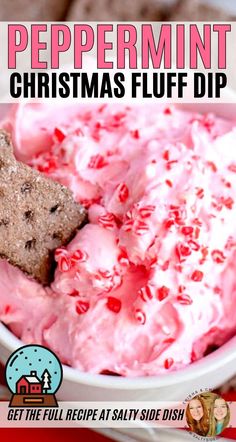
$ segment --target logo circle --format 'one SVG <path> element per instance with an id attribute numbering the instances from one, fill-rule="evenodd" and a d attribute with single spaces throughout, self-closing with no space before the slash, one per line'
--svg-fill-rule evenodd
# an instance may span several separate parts
<path id="1" fill-rule="evenodd" d="M 186 410 L 186 419 L 188 426 L 192 432 L 199 436 L 206 438 L 210 438 L 215 437 L 220 435 L 229 424 L 230 420 L 230 409 L 229 405 L 224 398 L 217 394 L 212 392 L 203 392 L 193 397 L 188 403 Z"/>
<path id="2" fill-rule="evenodd" d="M 48 393 L 55 394 L 58 390 L 61 384 L 63 376 L 63 371 L 61 363 L 55 353 L 41 345 L 28 345 L 21 347 L 11 354 L 6 364 L 5 375 L 7 385 L 9 389 L 13 394 L 17 394 L 17 385 L 20 380 L 24 378 L 28 379 L 29 381 L 33 379 L 41 382 L 45 389 L 46 388 Z"/>

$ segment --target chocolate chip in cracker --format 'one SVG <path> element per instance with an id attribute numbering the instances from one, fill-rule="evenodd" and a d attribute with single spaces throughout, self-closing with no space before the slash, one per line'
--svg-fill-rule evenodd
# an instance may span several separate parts
<path id="1" fill-rule="evenodd" d="M 29 240 L 25 243 L 25 249 L 28 250 L 28 251 L 36 248 L 36 239 L 34 238 Z"/>
<path id="2" fill-rule="evenodd" d="M 9 225 L 9 220 L 7 219 L 0 219 L 0 226 L 5 226 L 5 227 Z"/>
<path id="3" fill-rule="evenodd" d="M 63 233 L 61 232 L 54 232 L 52 236 L 53 239 L 60 240 L 60 242 L 63 238 Z"/>
<path id="4" fill-rule="evenodd" d="M 24 193 L 31 192 L 32 188 L 32 184 L 29 182 L 25 182 L 21 187 L 21 192 Z"/>
<path id="5" fill-rule="evenodd" d="M 57 247 L 64 246 L 72 239 L 78 230 L 87 221 L 87 214 L 85 208 L 74 201 L 71 191 L 53 180 L 47 178 L 39 172 L 24 164 L 19 162 L 14 158 L 13 151 L 9 135 L 5 131 L 0 131 L 0 160 L 5 164 L 0 171 L 0 194 L 1 198 L 0 211 L 0 225 L 1 229 L 0 242 L 0 256 L 6 259 L 13 265 L 18 267 L 23 271 L 44 285 L 48 285 L 52 281 L 55 268 L 54 252 Z"/>
<path id="6" fill-rule="evenodd" d="M 57 210 L 58 212 L 59 206 L 57 203 L 55 206 L 54 204 L 54 206 L 50 208 L 50 213 L 55 213 Z"/>
<path id="7" fill-rule="evenodd" d="M 24 214 L 24 218 L 28 221 L 32 221 L 34 217 L 34 212 L 31 210 L 27 210 Z"/>

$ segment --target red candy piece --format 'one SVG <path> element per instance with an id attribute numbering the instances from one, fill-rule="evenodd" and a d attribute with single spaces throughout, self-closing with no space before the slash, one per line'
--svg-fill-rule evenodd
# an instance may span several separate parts
<path id="1" fill-rule="evenodd" d="M 210 161 L 208 161 L 207 164 L 212 170 L 213 172 L 217 172 L 217 168 L 215 164 L 216 163 L 214 163 Z"/>
<path id="2" fill-rule="evenodd" d="M 167 179 L 166 182 L 166 183 L 171 189 L 173 186 L 173 185 L 172 181 Z"/>
<path id="3" fill-rule="evenodd" d="M 107 163 L 102 155 L 98 154 L 97 155 L 91 156 L 90 161 L 88 165 L 89 168 L 96 169 L 100 169 L 106 166 L 107 164 Z"/>
<path id="4" fill-rule="evenodd" d="M 193 224 L 196 224 L 198 226 L 202 226 L 202 222 L 197 218 L 194 218 L 193 220 Z"/>
<path id="5" fill-rule="evenodd" d="M 113 117 L 115 121 L 120 122 L 120 120 L 124 119 L 126 117 L 126 113 L 124 112 L 117 112 Z"/>
<path id="6" fill-rule="evenodd" d="M 107 308 L 111 311 L 115 313 L 119 313 L 121 309 L 121 303 L 120 299 L 113 297 L 108 297 L 107 300 Z"/>
<path id="7" fill-rule="evenodd" d="M 179 162 L 176 160 L 171 160 L 173 161 L 168 161 L 166 164 L 166 168 L 167 170 L 171 170 L 173 165 L 174 165 Z"/>
<path id="8" fill-rule="evenodd" d="M 174 218 L 175 222 L 178 224 L 179 224 L 183 223 L 183 219 L 186 218 L 186 211 L 184 207 L 177 206 L 173 205 L 170 205 L 170 217 Z"/>
<path id="9" fill-rule="evenodd" d="M 206 260 L 207 256 L 209 252 L 208 251 L 208 247 L 202 247 L 201 251 L 202 257 L 199 261 L 200 264 L 203 264 Z"/>
<path id="10" fill-rule="evenodd" d="M 229 164 L 228 170 L 234 173 L 236 173 L 236 164 L 231 164 L 230 166 Z"/>
<path id="11" fill-rule="evenodd" d="M 188 243 L 190 246 L 192 250 L 197 251 L 200 249 L 200 245 L 195 241 L 193 240 L 189 240 Z"/>
<path id="12" fill-rule="evenodd" d="M 161 301 L 165 299 L 169 294 L 169 290 L 170 291 L 168 287 L 164 286 L 163 286 L 157 289 L 157 297 L 159 301 Z"/>
<path id="13" fill-rule="evenodd" d="M 179 292 L 182 293 L 184 292 L 182 291 L 184 291 L 186 287 L 182 285 L 180 285 L 178 289 Z"/>
<path id="14" fill-rule="evenodd" d="M 88 311 L 89 307 L 89 302 L 85 301 L 78 300 L 75 305 L 76 310 L 77 314 L 84 314 Z"/>
<path id="15" fill-rule="evenodd" d="M 126 184 L 125 183 L 121 183 L 117 188 L 118 194 L 118 198 L 121 203 L 122 203 L 126 202 L 129 196 L 129 190 Z"/>
<path id="16" fill-rule="evenodd" d="M 120 265 L 128 267 L 130 263 L 129 262 L 129 260 L 127 254 L 125 251 L 121 251 L 121 253 L 119 254 L 117 259 Z"/>
<path id="17" fill-rule="evenodd" d="M 54 172 L 57 168 L 57 166 L 56 159 L 52 158 L 51 159 L 45 160 L 45 164 L 43 165 L 38 165 L 37 168 L 38 171 L 44 173 L 50 173 Z"/>
<path id="18" fill-rule="evenodd" d="M 181 233 L 185 235 L 191 235 L 193 233 L 194 229 L 193 227 L 189 226 L 183 226 L 181 229 Z"/>
<path id="19" fill-rule="evenodd" d="M 216 286 L 216 288 L 215 286 L 213 290 L 215 294 L 222 295 L 222 289 L 221 288 Z"/>
<path id="20" fill-rule="evenodd" d="M 163 272 L 164 271 L 168 270 L 170 262 L 171 261 L 167 260 L 163 263 L 162 268 Z"/>
<path id="21" fill-rule="evenodd" d="M 146 314 L 140 309 L 136 309 L 135 312 L 135 317 L 138 322 L 143 325 L 146 323 Z"/>
<path id="22" fill-rule="evenodd" d="M 56 141 L 60 143 L 64 140 L 66 136 L 61 129 L 60 129 L 56 127 L 54 130 L 54 137 Z"/>
<path id="23" fill-rule="evenodd" d="M 116 226 L 115 217 L 112 213 L 108 213 L 104 215 L 99 217 L 98 219 L 98 223 L 103 227 L 109 230 L 113 230 Z"/>
<path id="24" fill-rule="evenodd" d="M 4 314 L 8 314 L 10 312 L 11 308 L 11 306 L 10 305 L 6 305 L 4 310 Z"/>
<path id="25" fill-rule="evenodd" d="M 68 294 L 68 295 L 72 297 L 76 297 L 80 295 L 79 291 L 75 289 L 73 291 Z"/>
<path id="26" fill-rule="evenodd" d="M 173 338 L 168 338 L 163 341 L 165 344 L 171 344 L 175 342 L 175 339 Z"/>
<path id="27" fill-rule="evenodd" d="M 61 256 L 60 256 L 58 261 L 58 265 L 60 272 L 64 273 L 69 271 L 71 268 L 71 261 L 67 256 L 63 255 Z"/>
<path id="28" fill-rule="evenodd" d="M 219 264 L 223 263 L 224 262 L 226 258 L 223 253 L 222 251 L 218 250 L 213 250 L 211 254 L 212 257 L 214 262 L 218 263 Z"/>
<path id="29" fill-rule="evenodd" d="M 169 161 L 169 151 L 167 150 L 166 151 L 165 150 L 163 154 L 163 158 L 165 161 Z"/>
<path id="30" fill-rule="evenodd" d="M 58 261 L 58 258 L 62 256 L 66 256 L 68 252 L 67 251 L 65 248 L 66 247 L 59 247 L 61 248 L 57 248 L 54 255 L 55 256 L 55 260 Z"/>
<path id="31" fill-rule="evenodd" d="M 196 193 L 197 197 L 200 199 L 202 199 L 204 196 L 204 189 L 200 188 L 199 187 Z"/>
<path id="32" fill-rule="evenodd" d="M 202 274 L 204 273 L 199 270 L 195 270 L 192 275 L 191 278 L 193 281 L 198 282 L 202 281 L 204 275 Z"/>
<path id="33" fill-rule="evenodd" d="M 191 355 L 191 362 L 193 362 L 197 360 L 197 356 L 194 350 L 192 350 Z"/>
<path id="34" fill-rule="evenodd" d="M 172 218 L 170 218 L 166 220 L 164 224 L 166 229 L 168 229 L 174 225 L 175 224 L 175 220 Z"/>
<path id="35" fill-rule="evenodd" d="M 105 369 L 101 371 L 100 374 L 102 375 L 117 376 L 121 376 L 121 375 L 113 371 L 107 370 L 109 369 Z"/>
<path id="36" fill-rule="evenodd" d="M 221 200 L 222 204 L 227 208 L 231 210 L 233 207 L 234 201 L 231 197 L 225 198 L 222 197 Z"/>
<path id="37" fill-rule="evenodd" d="M 191 249 L 189 245 L 188 244 L 180 243 L 176 246 L 176 251 L 177 257 L 178 257 L 180 262 L 184 261 L 186 258 L 186 257 L 191 255 Z"/>
<path id="38" fill-rule="evenodd" d="M 172 112 L 170 108 L 168 107 L 164 109 L 164 113 L 165 115 L 169 115 L 173 113 Z"/>
<path id="39" fill-rule="evenodd" d="M 171 358 L 167 358 L 164 362 L 164 367 L 165 369 L 169 369 L 174 363 L 174 362 L 173 358 L 169 357 Z"/>
<path id="40" fill-rule="evenodd" d="M 179 295 L 177 296 L 177 300 L 180 304 L 185 305 L 191 305 L 193 301 L 192 300 L 190 296 L 186 294 L 181 294 L 183 295 Z"/>
<path id="41" fill-rule="evenodd" d="M 140 137 L 139 131 L 137 130 L 138 129 L 134 130 L 130 132 L 132 137 L 135 139 L 139 139 Z"/>
<path id="42" fill-rule="evenodd" d="M 183 269 L 183 266 L 180 264 L 176 264 L 175 267 L 176 271 L 180 273 L 182 273 Z"/>
<path id="43" fill-rule="evenodd" d="M 136 234 L 141 236 L 141 235 L 145 234 L 149 231 L 149 227 L 148 226 L 145 222 L 141 221 L 137 221 L 135 225 L 135 232 Z"/>
<path id="44" fill-rule="evenodd" d="M 143 287 L 139 290 L 139 294 L 141 298 L 144 302 L 146 302 L 152 299 L 153 297 L 153 288 L 149 286 L 151 285 L 145 285 L 147 286 Z"/>
<path id="45" fill-rule="evenodd" d="M 199 227 L 196 227 L 195 230 L 195 238 L 198 239 L 200 234 L 200 230 Z"/>
<path id="46" fill-rule="evenodd" d="M 123 227 L 124 231 L 128 232 L 132 231 L 132 229 L 134 222 L 132 219 L 128 219 L 128 221 L 127 219 L 123 225 Z"/>
<path id="47" fill-rule="evenodd" d="M 88 258 L 88 256 L 86 252 L 80 250 L 76 250 L 78 251 L 75 251 L 71 257 L 72 264 L 73 263 L 78 263 L 85 262 Z"/>
<path id="48" fill-rule="evenodd" d="M 153 205 L 146 205 L 139 209 L 139 213 L 142 218 L 149 218 L 155 210 L 155 206 Z"/>

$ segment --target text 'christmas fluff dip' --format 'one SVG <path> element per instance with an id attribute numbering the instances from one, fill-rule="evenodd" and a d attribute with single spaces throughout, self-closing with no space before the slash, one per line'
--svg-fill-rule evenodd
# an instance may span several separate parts
<path id="1" fill-rule="evenodd" d="M 178 369 L 197 360 L 216 346 L 219 346 L 236 333 L 236 284 L 235 271 L 236 229 L 235 225 L 236 205 L 236 127 L 230 122 L 208 115 L 187 112 L 171 106 L 149 105 L 142 106 L 98 105 L 50 106 L 34 104 L 15 106 L 2 126 L 11 133 L 16 157 L 40 172 L 71 189 L 76 201 L 88 208 L 88 223 L 81 228 L 68 246 L 58 248 L 55 253 L 56 269 L 54 280 L 50 287 L 44 287 L 4 260 L 0 261 L 0 319 L 25 343 L 43 344 L 54 350 L 63 362 L 86 372 L 99 373 L 114 373 L 125 376 L 153 375 Z"/>

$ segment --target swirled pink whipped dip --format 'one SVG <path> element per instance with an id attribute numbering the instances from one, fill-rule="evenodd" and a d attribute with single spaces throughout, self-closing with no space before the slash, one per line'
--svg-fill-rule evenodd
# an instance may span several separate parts
<path id="1" fill-rule="evenodd" d="M 66 249 L 58 249 L 55 254 L 57 265 L 54 281 L 50 288 L 44 288 L 4 261 L 0 261 L 0 319 L 26 343 L 38 343 L 48 346 L 57 353 L 63 362 L 86 372 L 99 373 L 113 372 L 125 376 L 153 375 L 178 369 L 200 358 L 213 346 L 219 346 L 236 333 L 236 224 L 236 129 L 231 122 L 219 119 L 214 116 L 187 112 L 171 106 L 147 105 L 129 107 L 121 105 L 79 105 L 54 107 L 49 105 L 26 104 L 14 107 L 3 125 L 12 133 L 16 156 L 48 176 L 70 187 L 76 200 L 87 206 L 89 214 L 89 223 L 82 228 Z"/>

